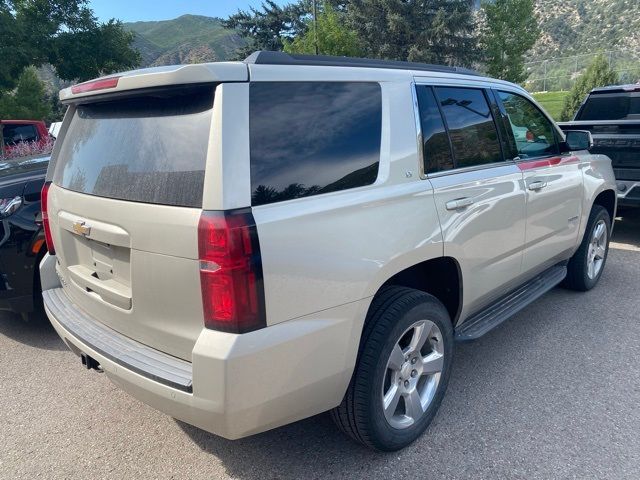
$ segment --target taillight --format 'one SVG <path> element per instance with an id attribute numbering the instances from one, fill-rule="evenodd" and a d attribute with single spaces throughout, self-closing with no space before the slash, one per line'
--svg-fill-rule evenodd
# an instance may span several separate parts
<path id="1" fill-rule="evenodd" d="M 266 326 L 264 302 L 264 292 L 260 251 L 256 226 L 249 209 L 222 212 L 216 211 L 206 211 L 202 213 L 198 228 L 198 240 L 202 297 L 204 313 L 204 323 L 207 328 L 228 332 L 243 333 L 261 328 Z"/>
<path id="2" fill-rule="evenodd" d="M 113 88 L 117 87 L 120 77 L 110 77 L 105 79 L 100 79 L 78 84 L 71 87 L 72 93 L 75 94 L 84 93 L 93 91 Z"/>
<path id="3" fill-rule="evenodd" d="M 45 235 L 45 239 L 48 251 L 50 255 L 55 255 L 55 250 L 50 227 L 48 211 L 48 194 L 51 182 L 46 182 L 43 186 L 41 192 L 41 212 L 43 228 Z"/>

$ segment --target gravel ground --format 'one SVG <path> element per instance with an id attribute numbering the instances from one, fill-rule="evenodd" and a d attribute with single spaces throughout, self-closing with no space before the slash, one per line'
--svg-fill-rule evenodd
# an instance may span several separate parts
<path id="1" fill-rule="evenodd" d="M 335 478 L 527 478 L 640 479 L 640 301 L 640 213 L 618 222 L 607 267 L 599 286 L 587 295 L 556 289 L 477 342 L 458 346 L 452 378 L 442 408 L 425 436 L 400 453 L 376 454 L 356 445 L 336 431 L 326 414 L 232 443 L 172 419 L 135 400 L 112 385 L 104 375 L 82 369 L 78 358 L 68 351 L 47 322 L 25 323 L 7 314 L 0 315 L 0 479 L 32 478 L 235 478 L 242 479 Z"/>

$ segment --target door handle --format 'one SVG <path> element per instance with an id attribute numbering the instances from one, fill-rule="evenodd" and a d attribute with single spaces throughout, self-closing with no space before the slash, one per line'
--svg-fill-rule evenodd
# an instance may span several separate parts
<path id="1" fill-rule="evenodd" d="M 538 191 L 547 186 L 547 182 L 543 181 L 536 181 L 534 182 L 533 182 L 528 185 L 528 189 L 534 191 Z"/>
<path id="2" fill-rule="evenodd" d="M 448 201 L 445 206 L 447 210 L 457 210 L 462 209 L 474 204 L 474 200 L 468 197 L 464 197 L 459 199 Z"/>

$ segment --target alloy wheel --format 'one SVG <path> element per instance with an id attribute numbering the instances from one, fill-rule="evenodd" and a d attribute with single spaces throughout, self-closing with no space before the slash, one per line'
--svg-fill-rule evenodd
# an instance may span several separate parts
<path id="1" fill-rule="evenodd" d="M 587 274 L 591 280 L 596 278 L 600 272 L 604 263 L 606 254 L 607 236 L 608 236 L 607 227 L 605 221 L 601 219 L 596 224 L 593 229 L 588 249 L 587 260 Z"/>
<path id="2" fill-rule="evenodd" d="M 382 404 L 385 417 L 387 421 L 393 428 L 402 429 L 407 428 L 416 423 L 426 412 L 436 393 L 444 364 L 444 345 L 441 331 L 435 323 L 429 320 L 420 320 L 408 328 L 400 337 L 394 346 L 387 362 L 382 389 Z"/>

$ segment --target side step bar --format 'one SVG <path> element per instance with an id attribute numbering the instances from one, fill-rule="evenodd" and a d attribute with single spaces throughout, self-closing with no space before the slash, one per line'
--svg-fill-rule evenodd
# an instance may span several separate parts
<path id="1" fill-rule="evenodd" d="M 461 342 L 474 340 L 482 336 L 505 321 L 561 282 L 567 274 L 567 269 L 565 265 L 557 265 L 547 270 L 505 296 L 493 303 L 483 310 L 471 316 L 455 330 L 455 340 Z"/>

